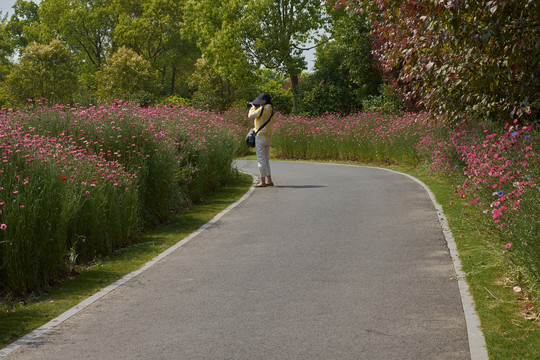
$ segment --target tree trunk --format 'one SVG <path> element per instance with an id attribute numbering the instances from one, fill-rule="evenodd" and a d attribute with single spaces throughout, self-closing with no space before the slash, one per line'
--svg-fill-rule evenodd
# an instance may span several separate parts
<path id="1" fill-rule="evenodd" d="M 299 81 L 298 76 L 299 75 L 295 74 L 290 73 L 291 89 L 293 96 L 293 110 L 296 110 L 297 106 L 297 86 Z"/>
<path id="2" fill-rule="evenodd" d="M 170 94 L 171 96 L 174 95 L 175 84 L 176 68 L 176 64 L 172 64 L 172 70 L 171 83 Z"/>

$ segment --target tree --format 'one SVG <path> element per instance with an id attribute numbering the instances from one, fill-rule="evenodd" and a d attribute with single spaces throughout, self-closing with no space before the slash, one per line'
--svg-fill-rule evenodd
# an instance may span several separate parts
<path id="1" fill-rule="evenodd" d="M 238 79 L 256 81 L 256 71 L 262 66 L 271 69 L 275 69 L 290 77 L 292 93 L 295 94 L 299 75 L 306 65 L 303 55 L 303 44 L 318 41 L 317 31 L 325 22 L 324 6 L 320 1 L 310 0 L 283 0 L 279 1 L 263 0 L 228 0 L 221 2 L 210 0 L 188 0 L 185 12 L 189 20 L 191 34 L 196 34 L 197 43 L 208 63 L 224 77 L 234 77 Z"/>
<path id="2" fill-rule="evenodd" d="M 197 61 L 193 75 L 189 79 L 190 85 L 197 89 L 193 95 L 192 100 L 192 104 L 198 107 L 221 112 L 226 111 L 246 95 L 245 88 L 235 83 L 234 78 L 228 77 L 224 77 L 202 58 Z"/>
<path id="3" fill-rule="evenodd" d="M 10 57 L 13 53 L 13 48 L 10 40 L 9 35 L 6 29 L 7 15 L 3 16 L 0 11 L 0 80 L 1 82 L 8 73 L 11 64 Z"/>
<path id="4" fill-rule="evenodd" d="M 258 73 L 260 80 L 257 81 L 256 90 L 249 99 L 252 100 L 256 98 L 260 93 L 267 93 L 271 95 L 273 107 L 278 111 L 282 113 L 291 113 L 293 110 L 293 96 L 291 90 L 285 87 L 288 83 L 288 77 L 285 76 L 274 70 L 268 69 L 262 67 Z"/>
<path id="5" fill-rule="evenodd" d="M 362 101 L 368 96 L 375 95 L 381 80 L 379 72 L 376 68 L 371 52 L 371 44 L 369 38 L 369 28 L 364 18 L 342 10 L 332 12 L 332 40 L 323 44 L 317 48 L 316 54 L 315 71 L 304 80 L 299 87 L 299 102 L 301 110 L 314 115 L 329 112 L 334 112 L 345 114 L 362 109 Z"/>
<path id="6" fill-rule="evenodd" d="M 40 13 L 42 21 L 53 33 L 56 37 L 66 42 L 78 57 L 82 66 L 91 72 L 97 71 L 104 65 L 107 54 L 112 49 L 111 36 L 116 20 L 111 4 L 111 0 L 43 0 L 40 5 Z"/>
<path id="7" fill-rule="evenodd" d="M 25 47 L 34 42 L 41 42 L 41 40 L 46 38 L 45 41 L 49 42 L 52 38 L 42 34 L 42 26 L 39 14 L 39 5 L 31 1 L 17 0 L 13 6 L 13 13 L 9 21 L 6 26 L 6 30 L 10 35 L 14 48 L 20 50 L 24 49 Z"/>
<path id="8" fill-rule="evenodd" d="M 248 1 L 242 12 L 241 25 L 241 35 L 243 47 L 252 55 L 256 63 L 271 69 L 277 69 L 290 77 L 292 94 L 295 98 L 299 75 L 307 67 L 302 54 L 305 49 L 303 44 L 320 41 L 317 31 L 321 29 L 326 21 L 324 7 L 322 1 L 306 0 L 283 0 L 279 1 L 267 0 L 257 0 L 255 1 Z"/>
<path id="9" fill-rule="evenodd" d="M 538 1 L 520 0 L 460 1 L 456 0 L 420 2 L 411 0 L 372 1 L 368 0 L 332 1 L 338 7 L 346 6 L 349 10 L 367 14 L 372 20 L 375 49 L 374 53 L 387 78 L 393 79 L 393 84 L 400 89 L 404 97 L 450 120 L 472 116 L 506 120 L 512 117 L 538 119 L 540 112 L 540 63 L 538 14 L 540 5 Z"/>
<path id="10" fill-rule="evenodd" d="M 110 56 L 107 65 L 102 67 L 97 75 L 98 83 L 98 96 L 102 99 L 109 99 L 113 100 L 118 99 L 138 100 L 150 99 L 159 93 L 160 89 L 157 73 L 148 61 L 144 59 L 134 51 L 125 47 L 121 47 L 118 51 Z"/>
<path id="11" fill-rule="evenodd" d="M 190 35 L 201 51 L 202 57 L 197 63 L 197 69 L 190 81 L 191 85 L 197 88 L 194 98 L 201 99 L 205 92 L 211 91 L 212 84 L 217 86 L 215 92 L 226 98 L 218 103 L 231 104 L 242 99 L 248 99 L 254 91 L 258 78 L 256 74 L 257 68 L 250 60 L 246 52 L 241 45 L 241 33 L 239 28 L 242 18 L 242 12 L 245 5 L 245 0 L 228 0 L 217 2 L 213 0 L 188 0 L 185 8 L 186 26 L 183 30 L 183 34 Z M 207 69 L 210 73 L 206 75 L 201 73 L 201 69 Z"/>
<path id="12" fill-rule="evenodd" d="M 19 63 L 14 65 L 13 70 L 6 78 L 4 84 L 4 90 L 9 100 L 17 100 L 25 104 L 28 99 L 38 100 L 45 99 L 50 103 L 67 103 L 71 102 L 73 94 L 77 89 L 77 74 L 75 64 L 72 56 L 68 49 L 58 40 L 53 40 L 47 45 L 33 44 L 28 46 L 24 51 L 20 59 Z"/>
<path id="13" fill-rule="evenodd" d="M 120 46 L 126 46 L 134 50 L 145 59 L 151 63 L 154 68 L 160 72 L 162 86 L 167 86 L 171 96 L 175 91 L 177 77 L 193 71 L 195 61 L 200 54 L 195 44 L 180 34 L 183 24 L 183 13 L 184 1 L 154 0 L 135 1 L 131 0 L 117 0 L 115 8 L 119 15 L 118 23 L 114 30 L 114 40 Z"/>

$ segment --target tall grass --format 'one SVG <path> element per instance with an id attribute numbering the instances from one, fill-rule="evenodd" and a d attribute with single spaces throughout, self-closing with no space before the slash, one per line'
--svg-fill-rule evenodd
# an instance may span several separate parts
<path id="1" fill-rule="evenodd" d="M 141 108 L 117 103 L 97 108 L 28 108 L 16 111 L 8 110 L 0 113 L 0 150 L 2 165 L 0 172 L 0 292 L 25 293 L 46 287 L 52 282 L 62 279 L 75 263 L 87 262 L 97 257 L 106 255 L 137 240 L 142 231 L 168 219 L 170 214 L 179 212 L 229 180 L 234 176 L 230 166 L 239 145 L 235 127 L 227 124 L 216 114 L 178 107 Z"/>
<path id="2" fill-rule="evenodd" d="M 295 159 L 329 159 L 360 162 L 396 164 L 415 164 L 420 160 L 414 148 L 425 131 L 425 127 L 431 126 L 424 119 L 416 114 L 403 114 L 399 116 L 382 114 L 371 112 L 346 116 L 330 115 L 313 118 L 298 116 L 285 117 L 277 116 L 273 144 L 279 157 Z"/>

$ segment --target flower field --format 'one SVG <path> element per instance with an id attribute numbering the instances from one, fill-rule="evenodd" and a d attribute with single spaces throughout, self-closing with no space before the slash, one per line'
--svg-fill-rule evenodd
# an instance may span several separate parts
<path id="1" fill-rule="evenodd" d="M 421 137 L 433 129 L 421 115 L 404 113 L 397 122 L 396 117 L 374 113 L 364 113 L 359 115 L 351 115 L 343 117 L 338 115 L 326 115 L 321 117 L 311 118 L 298 116 L 284 117 L 276 116 L 275 132 L 276 136 L 273 144 L 279 157 L 295 159 L 310 159 L 356 161 L 368 163 L 403 164 L 416 164 L 419 160 L 415 147 Z"/>
<path id="2" fill-rule="evenodd" d="M 29 107 L 22 110 L 4 110 L 0 115 L 0 151 L 2 164 L 0 173 L 0 290 L 23 293 L 44 287 L 68 274 L 72 265 L 89 262 L 136 241 L 142 232 L 201 199 L 206 193 L 227 182 L 233 175 L 230 165 L 235 156 L 248 150 L 242 140 L 250 124 L 244 110 L 236 109 L 222 115 L 180 107 L 161 106 L 142 108 L 119 103 L 97 108 Z M 470 120 L 446 126 L 429 121 L 421 114 L 384 115 L 375 113 L 363 113 L 346 116 L 328 115 L 317 117 L 287 116 L 275 113 L 273 151 L 278 158 L 352 161 L 380 164 L 394 164 L 428 169 L 434 177 L 444 177 L 453 182 L 452 198 L 466 199 L 491 237 L 485 241 L 490 250 L 503 252 L 510 270 L 519 273 L 528 292 L 538 303 L 540 278 L 540 171 L 538 149 L 540 138 L 538 129 L 529 124 L 510 123 L 500 127 Z"/>
<path id="3" fill-rule="evenodd" d="M 0 292 L 24 293 L 48 286 L 52 282 L 62 279 L 76 263 L 86 263 L 136 241 L 142 232 L 201 199 L 206 193 L 227 182 L 233 174 L 231 164 L 240 143 L 236 134 L 243 132 L 239 127 L 225 122 L 222 117 L 212 113 L 177 107 L 161 107 L 143 108 L 118 103 L 97 108 L 29 107 L 19 110 L 3 110 L 0 114 L 0 156 L 2 164 L 0 168 Z"/>
<path id="4" fill-rule="evenodd" d="M 279 158 L 337 160 L 381 164 L 395 164 L 417 167 L 427 167 L 434 177 L 445 177 L 454 183 L 453 197 L 467 200 L 476 211 L 479 220 L 486 232 L 492 234 L 485 244 L 491 250 L 504 252 L 509 272 L 519 273 L 528 291 L 538 304 L 540 300 L 540 172 L 538 148 L 540 144 L 539 132 L 533 125 L 514 122 L 501 127 L 471 120 L 448 126 L 429 121 L 421 114 L 404 113 L 399 116 L 373 113 L 363 113 L 343 117 L 333 115 L 311 118 L 296 116 L 284 117 L 279 115 L 275 117 L 275 137 L 272 143 L 276 154 Z"/>

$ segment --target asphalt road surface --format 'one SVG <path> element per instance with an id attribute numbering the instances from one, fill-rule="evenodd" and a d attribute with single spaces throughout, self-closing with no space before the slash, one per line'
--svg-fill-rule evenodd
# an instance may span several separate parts
<path id="1" fill-rule="evenodd" d="M 380 169 L 304 163 L 271 162 L 275 187 L 255 189 L 251 195 L 212 226 L 150 268 L 30 343 L 9 354 L 5 359 L 131 359 L 400 359 L 470 359 L 470 354 L 464 312 L 450 255 L 434 206 L 423 188 L 409 178 Z M 255 162 L 238 162 L 239 168 L 257 175 Z"/>

